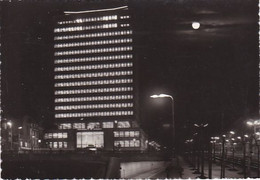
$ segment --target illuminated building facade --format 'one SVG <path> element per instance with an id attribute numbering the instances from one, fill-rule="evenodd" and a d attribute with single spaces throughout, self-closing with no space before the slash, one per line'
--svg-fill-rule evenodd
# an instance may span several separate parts
<path id="1" fill-rule="evenodd" d="M 135 61 L 133 46 L 133 34 L 128 7 L 123 6 L 114 8 L 83 11 L 63 12 L 66 14 L 56 18 L 54 28 L 54 57 L 55 121 L 58 126 L 58 130 L 54 132 L 49 132 L 45 134 L 45 139 L 51 148 L 86 148 L 90 147 L 101 148 L 107 150 L 123 149 L 128 150 L 144 150 L 147 145 L 144 134 L 138 125 L 138 97 L 136 84 Z M 70 136 L 71 141 L 66 140 Z"/>

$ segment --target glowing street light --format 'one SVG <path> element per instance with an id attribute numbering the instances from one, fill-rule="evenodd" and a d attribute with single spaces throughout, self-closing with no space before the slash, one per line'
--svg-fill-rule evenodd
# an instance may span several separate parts
<path id="1" fill-rule="evenodd" d="M 173 137 L 173 144 L 174 144 L 173 147 L 175 148 L 174 146 L 176 146 L 175 137 L 175 129 L 176 131 L 175 126 L 174 111 L 174 98 L 170 95 L 166 94 L 162 94 L 156 95 L 157 94 L 149 96 L 152 98 L 169 98 L 171 99 L 172 107 L 172 125 L 173 133 L 172 131 L 173 135 L 172 133 Z"/>
<path id="2" fill-rule="evenodd" d="M 254 124 L 254 123 L 250 121 L 245 122 L 248 124 L 246 125 L 253 126 Z"/>
<path id="3" fill-rule="evenodd" d="M 7 122 L 7 125 L 11 127 L 12 127 L 12 123 L 11 122 Z"/>
<path id="4" fill-rule="evenodd" d="M 230 131 L 230 134 L 234 135 L 236 133 L 234 131 Z"/>

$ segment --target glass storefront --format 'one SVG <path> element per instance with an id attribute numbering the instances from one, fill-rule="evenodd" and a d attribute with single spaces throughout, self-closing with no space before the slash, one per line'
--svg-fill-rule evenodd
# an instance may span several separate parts
<path id="1" fill-rule="evenodd" d="M 101 148 L 99 147 L 104 147 L 104 133 L 102 132 L 77 132 L 77 148 L 95 147 Z"/>

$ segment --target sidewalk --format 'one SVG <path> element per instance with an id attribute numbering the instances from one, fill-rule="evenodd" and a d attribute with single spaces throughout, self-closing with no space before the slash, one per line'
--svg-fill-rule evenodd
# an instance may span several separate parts
<path id="1" fill-rule="evenodd" d="M 187 161 L 186 161 L 181 157 L 179 157 L 179 160 L 180 164 L 183 168 L 184 169 L 182 178 L 186 179 L 189 178 L 195 179 L 197 177 L 201 175 L 199 174 L 193 174 L 194 170 L 190 170 L 192 169 L 189 165 Z M 230 168 L 230 167 L 226 167 L 225 170 L 225 178 L 243 178 L 243 174 L 242 174 L 238 172 L 242 172 L 242 168 L 236 167 L 237 171 L 233 171 L 229 170 Z M 221 167 L 215 163 L 213 163 L 212 166 L 212 176 L 213 180 L 215 178 L 219 179 L 220 177 Z M 207 178 L 208 176 L 208 164 L 205 160 L 204 173 L 204 174 Z M 256 174 L 252 172 L 252 176 L 254 174 Z"/>
<path id="2" fill-rule="evenodd" d="M 126 178 L 137 179 L 164 179 L 166 178 L 171 179 L 175 179 L 180 178 L 180 174 L 178 170 L 174 165 L 173 167 L 174 162 L 172 162 L 163 167 L 157 168 L 153 170 L 148 171 L 140 173 L 130 177 L 126 177 Z"/>

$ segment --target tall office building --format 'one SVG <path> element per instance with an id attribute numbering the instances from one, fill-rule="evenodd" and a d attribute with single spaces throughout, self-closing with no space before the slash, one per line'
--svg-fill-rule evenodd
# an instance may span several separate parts
<path id="1" fill-rule="evenodd" d="M 123 149 L 145 149 L 147 144 L 145 140 L 144 134 L 138 126 L 138 97 L 136 84 L 135 61 L 133 42 L 133 32 L 131 24 L 131 18 L 127 6 L 105 9 L 101 9 L 82 11 L 65 11 L 63 16 L 55 18 L 54 37 L 54 58 L 55 120 L 58 126 L 58 131 L 49 132 L 45 134 L 45 138 L 50 147 L 55 148 L 85 148 L 90 147 L 103 148 L 108 150 Z"/>

